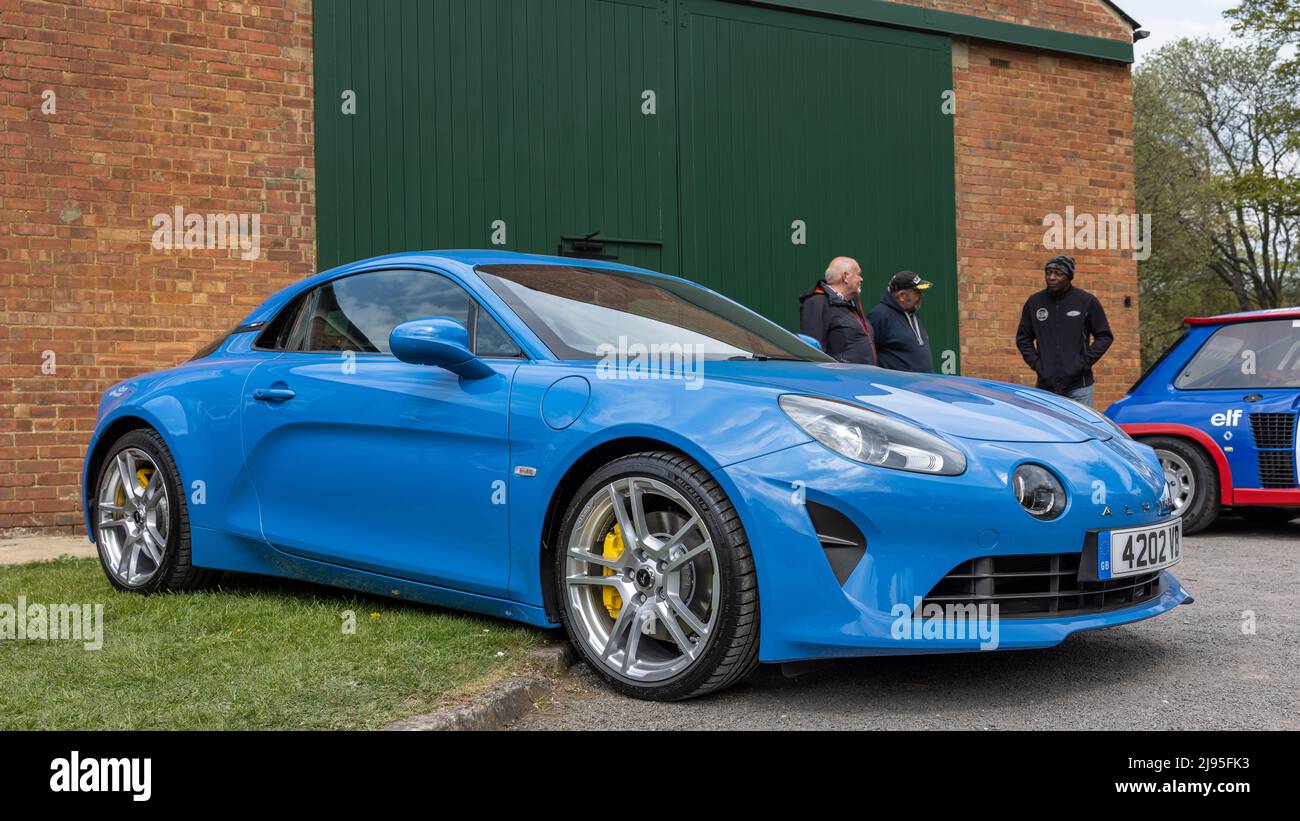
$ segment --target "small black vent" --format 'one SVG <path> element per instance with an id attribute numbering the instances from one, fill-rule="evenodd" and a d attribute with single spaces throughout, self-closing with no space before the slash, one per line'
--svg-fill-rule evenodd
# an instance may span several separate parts
<path id="1" fill-rule="evenodd" d="M 1257 448 L 1270 449 L 1290 449 L 1295 446 L 1296 413 L 1257 413 L 1249 415 L 1251 426 Z"/>
<path id="2" fill-rule="evenodd" d="M 1259 451 L 1258 456 L 1258 461 L 1261 486 L 1266 489 L 1287 489 L 1297 487 L 1297 479 L 1295 465 L 1295 455 L 1289 451 Z"/>
<path id="3" fill-rule="evenodd" d="M 864 556 L 867 546 L 865 537 L 849 518 L 834 508 L 808 501 L 806 507 L 828 562 L 839 584 L 843 585 Z"/>
<path id="4" fill-rule="evenodd" d="M 971 559 L 957 566 L 932 589 L 922 604 L 953 605 L 998 604 L 1000 618 L 1033 618 L 1112 610 L 1151 599 L 1160 592 L 1159 571 L 1104 581 L 1079 581 L 1078 576 L 1082 553 L 998 556 Z"/>

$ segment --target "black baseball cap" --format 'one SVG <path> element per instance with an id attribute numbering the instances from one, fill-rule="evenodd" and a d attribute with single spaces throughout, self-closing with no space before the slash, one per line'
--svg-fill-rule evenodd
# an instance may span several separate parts
<path id="1" fill-rule="evenodd" d="M 923 290 L 932 287 L 932 283 L 925 280 L 917 274 L 911 271 L 904 270 L 896 273 L 889 282 L 889 291 L 894 292 L 909 289 L 916 289 Z"/>

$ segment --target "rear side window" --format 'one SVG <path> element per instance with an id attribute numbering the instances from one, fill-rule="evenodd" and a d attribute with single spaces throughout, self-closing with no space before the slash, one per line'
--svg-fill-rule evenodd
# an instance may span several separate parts
<path id="1" fill-rule="evenodd" d="M 1241 323 L 1222 327 L 1211 336 L 1174 381 L 1177 388 L 1190 390 L 1285 388 L 1300 387 L 1300 320 L 1284 319 L 1280 320 Z"/>
<path id="2" fill-rule="evenodd" d="M 324 283 L 301 297 L 296 305 L 284 310 L 259 341 L 260 346 L 279 350 L 321 352 L 390 353 L 389 336 L 396 325 L 415 319 L 439 316 L 452 318 L 464 325 L 470 334 L 472 350 L 481 357 L 518 357 L 522 352 L 499 324 L 459 285 L 447 278 L 430 272 L 407 270 L 387 270 L 354 275 Z"/>

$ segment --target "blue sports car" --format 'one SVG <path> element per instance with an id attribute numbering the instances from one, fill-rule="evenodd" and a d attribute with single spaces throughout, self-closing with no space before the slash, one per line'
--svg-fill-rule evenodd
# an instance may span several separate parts
<path id="1" fill-rule="evenodd" d="M 1300 309 L 1291 308 L 1185 319 L 1185 332 L 1129 391 L 1105 413 L 1121 427 L 1156 450 L 1187 533 L 1194 533 L 1212 524 L 1224 506 L 1252 521 L 1285 522 L 1300 516 L 1300 453 L 1297 449 L 1297 420 L 1300 415 Z"/>
<path id="2" fill-rule="evenodd" d="M 1191 600 L 1167 569 L 1181 554 L 1181 527 L 1156 455 L 1098 413 L 1034 389 L 967 378 L 902 373 L 836 362 L 803 340 L 712 290 L 672 277 L 607 262 L 474 251 L 391 255 L 344 266 L 287 287 L 180 367 L 123 381 L 105 392 L 84 466 L 85 516 L 110 583 L 138 592 L 196 589 L 226 570 L 286 576 L 564 629 L 587 662 L 618 690 L 647 699 L 679 699 L 717 690 L 744 678 L 758 664 L 845 656 L 1052 647 L 1074 632 L 1135 622 Z"/>

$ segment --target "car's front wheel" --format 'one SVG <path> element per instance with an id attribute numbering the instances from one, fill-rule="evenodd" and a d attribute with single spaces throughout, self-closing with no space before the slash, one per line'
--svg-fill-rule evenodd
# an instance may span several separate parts
<path id="1" fill-rule="evenodd" d="M 1184 534 L 1190 535 L 1205 529 L 1218 517 L 1220 510 L 1220 490 L 1217 472 L 1209 457 L 1201 447 L 1184 439 L 1174 437 L 1154 436 L 1140 440 L 1155 450 L 1168 484 L 1176 512 L 1182 516 Z"/>
<path id="2" fill-rule="evenodd" d="M 145 593 L 196 589 L 213 583 L 221 573 L 191 565 L 189 518 L 178 470 L 162 438 L 154 430 L 144 429 L 127 432 L 112 445 L 99 468 L 93 512 L 95 539 L 101 564 L 110 582 L 119 589 Z"/>
<path id="3" fill-rule="evenodd" d="M 708 472 L 681 454 L 649 452 L 618 458 L 599 469 L 577 490 L 562 521 L 555 559 L 556 595 L 562 621 L 572 642 L 594 670 L 621 692 L 644 699 L 675 700 L 701 695 L 731 685 L 748 675 L 757 664 L 759 625 L 758 588 L 753 558 L 736 510 Z"/>

